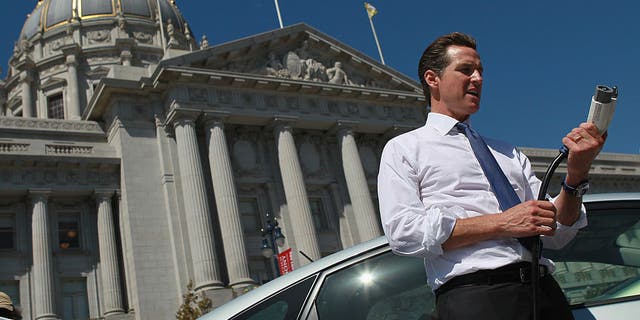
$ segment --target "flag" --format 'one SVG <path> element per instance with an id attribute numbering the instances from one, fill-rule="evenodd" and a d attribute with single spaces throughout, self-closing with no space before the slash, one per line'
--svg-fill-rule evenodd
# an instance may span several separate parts
<path id="1" fill-rule="evenodd" d="M 284 275 L 292 271 L 293 271 L 292 258 L 292 252 L 291 248 L 288 248 L 288 249 L 278 254 L 277 258 L 280 272 L 281 275 Z"/>
<path id="2" fill-rule="evenodd" d="M 369 18 L 371 18 L 378 13 L 377 9 L 372 5 L 366 2 L 365 1 L 364 6 L 367 11 L 367 15 L 368 13 Z"/>

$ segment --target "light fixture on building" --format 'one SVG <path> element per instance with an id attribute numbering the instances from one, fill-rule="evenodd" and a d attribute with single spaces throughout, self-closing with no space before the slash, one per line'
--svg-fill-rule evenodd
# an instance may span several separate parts
<path id="1" fill-rule="evenodd" d="M 276 277 L 281 275 L 280 274 L 277 258 L 278 254 L 278 247 L 282 247 L 285 242 L 285 237 L 282 233 L 281 229 L 275 216 L 272 221 L 268 212 L 266 218 L 265 228 L 262 228 L 261 230 L 263 238 L 262 242 L 261 251 L 263 256 L 268 259 L 273 258 L 275 269 Z"/>

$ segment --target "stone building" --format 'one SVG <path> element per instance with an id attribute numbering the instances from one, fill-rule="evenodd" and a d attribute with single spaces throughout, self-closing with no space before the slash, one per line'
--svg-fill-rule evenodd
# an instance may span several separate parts
<path id="1" fill-rule="evenodd" d="M 303 23 L 212 47 L 205 38 L 197 43 L 174 1 L 160 0 L 39 0 L 16 43 L 7 76 L 0 84 L 0 289 L 17 298 L 25 319 L 125 318 L 173 319 L 189 280 L 218 305 L 274 277 L 274 264 L 262 256 L 260 249 L 267 212 L 278 220 L 286 239 L 283 248 L 292 248 L 294 268 L 328 254 L 381 235 L 376 205 L 376 173 L 381 150 L 388 138 L 424 124 L 427 111 L 419 83 Z M 603 191 L 627 191 L 640 186 L 640 156 L 603 153 L 596 164 L 594 188 Z M 556 151 L 525 148 L 537 170 L 543 171 Z"/>

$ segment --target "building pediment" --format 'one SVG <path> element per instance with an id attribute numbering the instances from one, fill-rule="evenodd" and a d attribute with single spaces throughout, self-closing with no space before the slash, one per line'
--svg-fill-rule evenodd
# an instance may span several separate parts
<path id="1" fill-rule="evenodd" d="M 298 24 L 292 26 L 208 48 L 183 56 L 165 61 L 165 66 L 178 65 L 244 74 L 257 75 L 277 79 L 323 83 L 352 87 L 375 88 L 416 93 L 422 93 L 420 85 L 414 80 L 392 69 L 327 35 L 305 24 Z"/>
<path id="2" fill-rule="evenodd" d="M 41 87 L 45 90 L 49 90 L 58 87 L 62 87 L 66 84 L 66 80 L 64 79 L 52 77 L 44 81 L 41 85 Z"/>
<path id="3" fill-rule="evenodd" d="M 109 73 L 111 69 L 103 66 L 99 66 L 101 67 L 94 68 L 89 71 L 86 73 L 88 77 L 93 78 L 101 78 L 105 77 Z"/>

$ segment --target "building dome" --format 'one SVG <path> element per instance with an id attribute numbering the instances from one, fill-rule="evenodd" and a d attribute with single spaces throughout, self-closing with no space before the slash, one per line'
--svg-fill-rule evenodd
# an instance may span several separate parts
<path id="1" fill-rule="evenodd" d="M 10 59 L 7 79 L 0 86 L 0 97 L 7 101 L 7 114 L 46 118 L 79 119 L 92 95 L 98 82 L 108 75 L 121 79 L 136 80 L 145 75 L 164 58 L 183 54 L 196 49 L 196 43 L 188 26 L 173 0 L 39 0 L 33 12 L 28 17 L 15 44 L 13 54 Z M 52 108 L 57 104 L 59 109 Z"/>
<path id="2" fill-rule="evenodd" d="M 64 27 L 75 22 L 89 22 L 97 20 L 111 20 L 121 18 L 139 20 L 155 21 L 157 3 L 160 2 L 161 14 L 166 25 L 170 20 L 176 30 L 185 31 L 184 19 L 177 9 L 173 0 L 135 0 L 113 0 L 109 1 L 101 0 L 40 0 L 34 10 L 27 19 L 21 32 L 20 39 L 30 39 L 39 33 L 43 33 Z"/>

